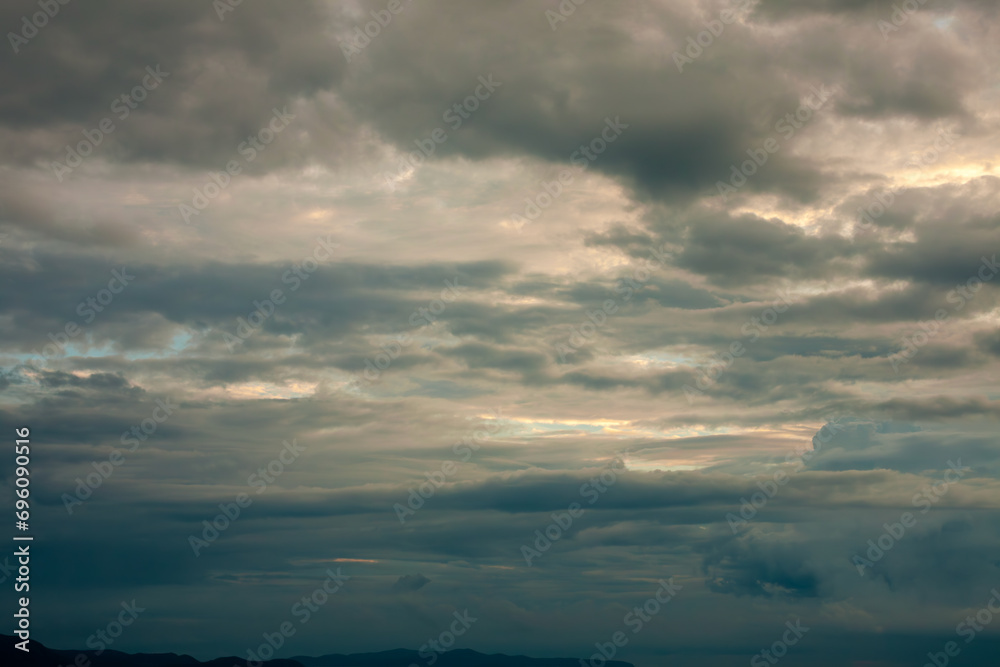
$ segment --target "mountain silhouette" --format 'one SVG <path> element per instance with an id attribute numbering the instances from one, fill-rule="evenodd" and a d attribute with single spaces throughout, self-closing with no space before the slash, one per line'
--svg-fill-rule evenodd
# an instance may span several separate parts
<path id="1" fill-rule="evenodd" d="M 169 653 L 150 654 L 144 653 L 131 654 L 107 649 L 98 656 L 94 650 L 60 650 L 48 648 L 36 641 L 29 641 L 30 652 L 24 652 L 13 647 L 18 638 L 0 634 L 0 665 L 16 667 L 261 667 L 408 667 L 415 665 L 426 667 L 426 661 L 415 650 L 399 649 L 372 653 L 346 654 L 332 654 L 315 657 L 299 656 L 289 659 L 275 659 L 263 662 L 261 666 L 248 664 L 245 658 L 223 657 L 203 662 L 188 655 Z M 456 649 L 436 656 L 435 667 L 578 667 L 581 661 L 577 658 L 535 658 L 498 654 L 488 655 L 465 649 Z M 604 667 L 635 667 L 630 663 L 612 660 L 605 663 Z"/>

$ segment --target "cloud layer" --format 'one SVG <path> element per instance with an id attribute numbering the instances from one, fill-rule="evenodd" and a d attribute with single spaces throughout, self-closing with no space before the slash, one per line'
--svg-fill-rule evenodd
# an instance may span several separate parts
<path id="1" fill-rule="evenodd" d="M 0 8 L 8 43 L 0 79 L 0 420 L 5 430 L 31 427 L 34 528 L 48 545 L 38 558 L 37 639 L 57 648 L 79 647 L 126 599 L 149 608 L 113 648 L 244 656 L 338 567 L 351 576 L 278 656 L 418 648 L 466 608 L 481 619 L 456 644 L 484 652 L 587 657 L 671 576 L 684 588 L 616 657 L 639 665 L 745 665 L 798 617 L 812 629 L 783 659 L 787 665 L 912 665 L 957 640 L 966 664 L 988 664 L 1000 643 L 988 624 L 967 646 L 956 626 L 985 606 L 1000 577 L 999 292 L 997 9 L 977 0 L 909 4 L 878 0 L 593 3 L 547 2 L 267 2 L 68 3 L 32 32 L 37 3 L 18 0 Z M 880 537 L 909 511 L 916 521 L 876 559 Z M 213 521 L 244 493 L 239 518 Z M 542 554 L 526 563 L 524 545 Z"/>

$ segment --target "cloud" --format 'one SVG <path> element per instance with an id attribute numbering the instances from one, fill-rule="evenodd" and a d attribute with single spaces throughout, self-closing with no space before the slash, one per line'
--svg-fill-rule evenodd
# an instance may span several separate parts
<path id="1" fill-rule="evenodd" d="M 51 578 L 34 603 L 67 612 L 44 623 L 47 644 L 73 647 L 127 597 L 151 610 L 113 649 L 238 656 L 280 625 L 335 561 L 352 579 L 287 643 L 287 655 L 417 648 L 449 627 L 456 609 L 483 616 L 466 638 L 472 647 L 555 658 L 582 654 L 580 637 L 603 641 L 669 576 L 685 585 L 667 612 L 622 652 L 636 666 L 722 664 L 735 655 L 752 655 L 793 615 L 822 628 L 787 663 L 901 665 L 952 640 L 956 623 L 982 605 L 997 576 L 998 282 L 973 280 L 1000 244 L 996 122 L 997 8 L 978 0 L 926 3 L 887 37 L 878 26 L 895 12 L 895 0 L 760 0 L 718 31 L 722 2 L 583 3 L 553 30 L 545 13 L 560 3 L 411 3 L 382 26 L 386 1 L 242 3 L 220 17 L 212 4 L 185 0 L 158 7 L 104 1 L 66 5 L 8 59 L 0 76 L 0 429 L 32 429 L 32 517 L 48 542 L 36 565 Z M 907 511 L 920 521 L 862 577 L 850 560 Z M 254 501 L 195 559 L 187 543 L 242 493 Z M 576 502 L 584 511 L 531 567 L 520 553 Z M 913 504 L 959 460 L 970 471 L 924 514 Z M 165 399 L 179 407 L 132 451 L 126 439 Z M 580 494 L 617 454 L 627 465 L 592 505 Z M 265 148 L 240 151 L 279 110 L 295 117 Z M 305 450 L 260 492 L 254 484 L 293 439 Z M 18 0 L 0 9 L 5 35 L 40 10 L 34 0 Z M 115 124 L 68 175 L 54 169 L 91 138 L 106 116 Z M 984 633 L 962 656 L 992 665 L 996 644 Z M 64 501 L 96 474 L 101 482 L 70 516 Z M 379 32 L 347 59 L 343 47 L 373 21 Z M 762 507 L 749 504 L 781 472 L 788 480 Z M 242 168 L 225 187 L 208 186 L 232 159 Z M 115 271 L 135 276 L 121 292 L 109 287 Z M 314 253 L 320 238 L 336 249 L 321 263 Z M 735 532 L 727 515 L 756 512 Z M 184 220 L 197 190 L 206 205 Z M 395 506 L 420 505 L 402 524 Z M 147 88 L 150 67 L 169 74 Z M 141 86 L 134 110 L 120 99 Z"/>
<path id="2" fill-rule="evenodd" d="M 394 583 L 392 588 L 394 592 L 404 593 L 407 592 L 414 592 L 426 586 L 431 580 L 420 573 L 411 575 L 403 575 Z"/>

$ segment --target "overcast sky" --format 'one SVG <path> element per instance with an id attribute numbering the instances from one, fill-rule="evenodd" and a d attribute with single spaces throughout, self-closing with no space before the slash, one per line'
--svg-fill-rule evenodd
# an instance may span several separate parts
<path id="1" fill-rule="evenodd" d="M 655 0 L 601 2 L 482 0 L 68 2 L 45 15 L 35 2 L 14 0 L 0 6 L 0 350 L 0 422 L 9 441 L 18 426 L 32 429 L 33 637 L 55 648 L 81 648 L 132 599 L 146 609 L 109 648 L 243 656 L 287 620 L 297 628 L 277 656 L 417 648 L 446 631 L 458 610 L 478 619 L 455 645 L 485 652 L 586 658 L 620 630 L 629 638 L 616 656 L 640 667 L 746 665 L 798 619 L 810 629 L 782 660 L 787 665 L 890 667 L 921 664 L 955 640 L 963 665 L 996 664 L 1000 620 L 969 635 L 958 624 L 986 606 L 1000 582 L 1000 266 L 1000 73 L 1000 10 L 989 0 Z M 304 624 L 290 610 L 327 579 L 329 567 L 351 577 Z M 637 633 L 623 620 L 670 578 L 683 588 Z M 247 506 L 214 537 L 206 525 L 239 496 Z M 4 497 L 13 502 L 13 467 L 5 468 Z"/>

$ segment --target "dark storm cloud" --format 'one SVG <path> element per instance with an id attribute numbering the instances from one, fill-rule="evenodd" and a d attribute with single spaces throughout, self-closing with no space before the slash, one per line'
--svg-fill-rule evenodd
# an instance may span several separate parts
<path id="1" fill-rule="evenodd" d="M 80 377 L 72 374 L 59 371 L 53 372 L 42 371 L 39 380 L 42 387 L 66 387 L 91 388 L 109 390 L 129 390 L 142 392 L 140 388 L 130 386 L 128 380 L 118 374 L 104 373 L 95 373 L 85 377 Z"/>
<path id="2" fill-rule="evenodd" d="M 858 13 L 864 11 L 891 9 L 892 0 L 808 0 L 797 2 L 793 0 L 762 0 L 757 7 L 758 11 L 765 15 L 772 16 L 777 16 L 803 14 L 819 14 L 824 15 L 846 13 Z"/>
<path id="3" fill-rule="evenodd" d="M 406 502 L 408 491 L 427 481 L 418 479 L 399 485 L 364 485 L 300 494 L 290 493 L 291 484 L 283 479 L 282 488 L 269 492 L 248 516 L 246 524 L 281 519 L 316 519 L 370 515 L 370 520 L 394 522 L 400 533 L 424 548 L 435 548 L 435 531 L 447 531 L 455 549 L 462 540 L 462 527 L 442 524 L 438 512 L 502 512 L 508 526 L 476 547 L 488 551 L 501 548 L 511 535 L 534 523 L 551 521 L 550 512 L 563 510 L 574 500 L 603 518 L 587 520 L 586 524 L 612 525 L 629 512 L 674 512 L 688 523 L 724 521 L 726 512 L 739 508 L 741 500 L 759 491 L 758 479 L 732 474 L 679 472 L 621 473 L 600 493 L 601 468 L 577 470 L 516 472 L 470 481 L 447 484 L 426 501 L 428 511 L 418 507 L 405 525 L 421 527 L 419 531 L 401 528 L 393 504 Z M 839 469 L 846 475 L 823 471 L 796 472 L 797 467 L 780 460 L 790 478 L 803 481 L 783 489 L 768 508 L 794 514 L 796 507 L 822 508 L 831 504 L 893 509 L 900 500 L 907 501 L 929 481 L 937 481 L 949 465 L 940 459 L 932 468 L 922 467 L 929 477 L 905 476 L 881 466 Z M 224 490 L 203 486 L 184 497 L 174 494 L 168 503 L 149 504 L 149 511 L 194 526 L 205 511 L 238 490 L 239 486 Z M 926 440 L 915 443 L 908 453 L 888 452 L 884 460 L 912 470 L 920 469 L 919 462 L 905 463 L 904 455 L 946 454 L 947 448 Z M 996 448 L 989 449 L 983 441 L 963 443 L 962 450 L 982 461 L 997 459 Z M 949 498 L 942 506 L 988 501 L 991 485 L 979 489 L 977 495 Z M 140 502 L 146 493 L 139 484 L 120 489 Z M 392 540 L 392 536 L 356 536 L 359 544 L 369 540 Z M 298 469 L 293 474 L 300 480 L 312 472 Z M 857 492 L 860 485 L 868 485 L 864 493 Z M 474 515 L 460 521 L 476 522 Z"/>
<path id="4" fill-rule="evenodd" d="M 464 155 L 477 158 L 521 152 L 567 166 L 575 151 L 600 136 L 608 117 L 641 131 L 624 131 L 592 164 L 599 171 L 619 177 L 644 195 L 688 194 L 711 187 L 728 174 L 730 165 L 746 159 L 745 151 L 764 140 L 760 131 L 742 112 L 741 96 L 751 91 L 769 90 L 771 98 L 783 101 L 782 113 L 795 110 L 808 88 L 780 82 L 755 62 L 737 68 L 736 76 L 697 66 L 681 75 L 665 56 L 638 58 L 626 29 L 629 23 L 650 19 L 642 14 L 653 13 L 680 43 L 694 22 L 665 6 L 637 8 L 590 7 L 554 35 L 530 3 L 494 4 L 475 8 L 456 2 L 447 5 L 451 20 L 445 27 L 428 8 L 413 7 L 394 29 L 393 37 L 366 49 L 357 73 L 344 80 L 344 96 L 399 146 L 412 148 L 413 142 L 442 124 L 442 115 L 451 105 L 473 93 L 478 76 L 492 73 L 503 85 L 439 150 L 446 155 Z M 752 189 L 776 190 L 799 198 L 813 196 L 819 184 L 816 165 L 786 154 L 774 155 L 769 170 L 747 186 Z M 373 69 L 393 68 L 412 59 L 417 51 L 427 67 L 394 84 L 366 75 Z M 525 29 L 499 44 L 492 26 L 506 20 L 522 20 Z M 414 98 L 419 90 L 421 103 L 404 107 L 388 103 L 401 86 Z M 548 68 L 536 65 L 569 48 L 576 56 Z M 428 34 L 441 34 L 448 49 L 427 49 Z M 479 48 L 483 42 L 497 45 L 492 49 Z M 461 33 L 461 42 L 446 38 Z M 738 43 L 743 35 L 730 36 Z"/>
<path id="5" fill-rule="evenodd" d="M 916 231 L 916 241 L 887 244 L 869 254 L 868 271 L 869 275 L 895 279 L 905 279 L 941 285 L 963 285 L 971 281 L 980 283 L 993 281 L 1000 271 L 1000 267 L 995 260 L 1000 219 L 949 220 L 949 224 L 924 225 Z M 955 238 L 954 227 L 962 229 L 961 237 Z"/>
<path id="6" fill-rule="evenodd" d="M 828 15 L 853 15 L 856 19 L 866 20 L 875 17 L 885 17 L 892 13 L 894 4 L 900 4 L 895 0 L 761 0 L 756 10 L 768 18 L 774 17 L 785 18 L 811 14 Z M 981 10 L 989 5 L 983 0 L 949 0 L 931 6 L 927 3 L 922 3 L 924 9 L 943 11 L 958 8 L 969 8 Z"/>
<path id="7" fill-rule="evenodd" d="M 885 357 L 894 351 L 893 345 L 888 341 L 871 338 L 863 339 L 830 336 L 798 337 L 783 335 L 776 335 L 760 339 L 748 351 L 746 356 L 757 361 L 770 361 L 779 357 L 789 355 L 805 357 L 816 356 L 835 358 L 858 356 L 863 359 Z"/>
<path id="8" fill-rule="evenodd" d="M 402 575 L 392 586 L 393 591 L 398 592 L 413 592 L 419 590 L 432 581 L 420 573 L 411 575 Z"/>
<path id="9" fill-rule="evenodd" d="M 134 315 L 155 314 L 169 322 L 201 328 L 220 327 L 235 331 L 237 317 L 245 317 L 255 309 L 253 302 L 268 300 L 274 289 L 281 289 L 287 301 L 277 307 L 274 318 L 264 323 L 265 330 L 287 335 L 309 329 L 342 332 L 353 329 L 361 320 L 381 319 L 390 330 L 404 330 L 413 326 L 407 319 L 418 307 L 427 305 L 427 296 L 391 296 L 389 292 L 411 292 L 422 289 L 435 299 L 447 280 L 457 280 L 461 288 L 483 288 L 513 269 L 505 262 L 483 262 L 452 265 L 388 267 L 340 263 L 322 266 L 304 280 L 294 273 L 292 263 L 271 265 L 207 263 L 196 267 L 172 267 L 136 264 L 115 264 L 91 257 L 36 253 L 30 260 L 20 257 L 2 266 L 6 308 L 19 314 L 21 325 L 10 336 L 40 347 L 48 343 L 47 333 L 60 333 L 68 321 L 84 327 L 92 322 L 110 336 L 120 335 L 111 325 L 128 321 L 141 326 Z M 121 292 L 102 308 L 89 303 L 114 277 L 114 271 L 133 277 L 123 289 L 117 282 L 113 287 Z M 164 328 L 165 321 L 149 321 L 144 325 L 156 329 Z"/>
<path id="10" fill-rule="evenodd" d="M 989 581 L 996 575 L 996 566 L 984 546 L 983 531 L 989 532 L 998 519 L 996 511 L 977 516 L 973 513 L 940 509 L 936 515 L 913 513 L 921 518 L 884 556 L 866 568 L 862 577 L 852 562 L 854 556 L 864 557 L 869 545 L 851 535 L 879 537 L 885 529 L 873 519 L 897 521 L 903 509 L 876 511 L 870 518 L 856 517 L 862 523 L 851 530 L 842 519 L 827 512 L 813 520 L 796 520 L 794 526 L 782 525 L 789 516 L 773 516 L 775 524 L 764 523 L 738 535 L 724 535 L 698 548 L 705 553 L 704 566 L 711 590 L 731 595 L 789 599 L 808 597 L 840 599 L 851 594 L 874 600 L 884 595 L 909 595 L 936 594 L 955 602 L 990 587 Z M 938 563 L 931 574 L 926 567 L 926 562 Z"/>
<path id="11" fill-rule="evenodd" d="M 576 149 L 598 135 L 605 117 L 618 117 L 641 132 L 626 132 L 593 163 L 595 169 L 620 178 L 647 197 L 705 191 L 729 177 L 730 167 L 747 159 L 746 152 L 774 133 L 777 120 L 796 110 L 810 83 L 838 85 L 844 96 L 835 103 L 840 114 L 874 117 L 910 116 L 926 120 L 968 114 L 962 102 L 964 91 L 973 86 L 981 64 L 943 40 L 932 40 L 918 48 L 909 43 L 887 47 L 868 12 L 863 15 L 867 24 L 829 22 L 804 28 L 808 36 L 790 37 L 784 47 L 796 55 L 779 60 L 739 24 L 729 27 L 718 45 L 681 73 L 674 69 L 668 53 L 653 61 L 640 59 L 624 28 L 634 21 L 660 20 L 676 44 L 705 27 L 693 17 L 665 7 L 587 9 L 551 35 L 542 22 L 529 20 L 526 4 L 491 5 L 471 15 L 465 5 L 453 5 L 447 27 L 435 21 L 433 13 L 416 7 L 393 27 L 393 36 L 367 49 L 355 73 L 344 80 L 344 96 L 402 149 L 441 124 L 441 115 L 456 101 L 469 96 L 478 76 L 493 72 L 504 85 L 439 149 L 443 155 L 460 154 L 476 158 L 519 151 L 564 165 Z M 748 191 L 774 191 L 800 199 L 815 197 L 826 180 L 822 166 L 782 150 L 746 185 Z M 526 28 L 513 38 L 518 48 L 481 49 L 472 45 L 493 42 L 492 23 L 523 17 Z M 403 83 L 370 77 L 366 73 L 410 61 L 417 51 L 430 66 Z M 746 98 L 764 97 L 776 110 L 765 127 L 743 114 Z M 427 49 L 426 34 L 462 34 L 468 38 L 458 43 L 444 39 L 448 51 Z M 420 90 L 424 103 L 403 107 L 387 103 L 402 84 L 412 97 Z M 574 50 L 576 58 L 548 68 L 536 66 L 549 60 L 554 49 Z M 846 34 L 882 53 L 876 58 L 864 49 L 847 48 Z M 773 74 L 793 69 L 795 83 Z M 712 66 L 725 58 L 725 71 Z"/>
<path id="12" fill-rule="evenodd" d="M 140 387 L 119 385 L 119 377 L 106 374 L 95 374 L 85 378 L 74 376 L 71 382 L 60 373 L 46 374 L 42 371 L 41 386 L 51 391 L 38 392 L 30 403 L 21 406 L 17 414 L 7 410 L 0 415 L 5 425 L 13 427 L 20 419 L 39 424 L 36 428 L 40 436 L 59 444 L 59 454 L 51 454 L 56 461 L 83 462 L 97 453 L 91 447 L 109 443 L 119 447 L 124 446 L 121 440 L 132 427 L 146 419 L 158 405 L 155 400 L 164 396 L 158 392 L 152 396 Z M 160 441 L 180 437 L 186 430 L 178 419 L 157 425 L 156 432 Z M 59 414 L 59 420 L 46 419 L 49 414 Z M 43 460 L 51 455 L 48 451 L 39 455 Z"/>
<path id="13" fill-rule="evenodd" d="M 836 293 L 816 296 L 782 314 L 782 322 L 793 323 L 831 324 L 858 321 L 871 323 L 905 321 L 915 322 L 933 319 L 938 310 L 943 309 L 953 317 L 968 316 L 987 308 L 989 303 L 988 295 L 965 304 L 965 310 L 957 316 L 953 315 L 956 302 L 947 300 L 951 290 L 947 287 L 936 289 L 926 285 L 909 284 L 899 288 L 892 288 L 877 292 L 870 289 L 858 288 L 844 289 Z"/>
<path id="14" fill-rule="evenodd" d="M 795 545 L 754 539 L 754 534 L 743 537 L 728 540 L 707 552 L 703 562 L 710 590 L 721 593 L 735 595 L 756 595 L 768 597 L 775 595 L 789 595 L 797 597 L 817 597 L 819 593 L 820 578 L 811 564 L 802 559 L 801 549 Z"/>
<path id="15" fill-rule="evenodd" d="M 976 340 L 978 347 L 986 352 L 995 356 L 1000 356 L 1000 331 L 995 331 L 990 333 L 984 333 L 977 335 Z"/>
<path id="16" fill-rule="evenodd" d="M 857 196 L 847 197 L 838 213 L 846 219 L 854 219 L 860 223 L 859 208 L 872 209 L 871 222 L 876 228 L 887 228 L 900 231 L 910 229 L 924 236 L 939 234 L 937 227 L 943 224 L 950 228 L 957 226 L 977 235 L 996 227 L 995 200 L 1000 188 L 1000 180 L 993 176 L 980 176 L 960 184 L 951 183 L 935 186 L 890 188 L 888 183 L 882 183 Z M 935 132 L 928 139 L 925 158 L 941 157 L 941 152 L 934 148 L 929 140 L 938 140 Z M 905 165 L 917 161 L 922 157 L 919 152 L 900 161 Z M 862 230 L 859 235 L 863 240 L 866 234 Z"/>
<path id="17" fill-rule="evenodd" d="M 834 259 L 847 259 L 855 252 L 847 241 L 838 237 L 822 238 L 808 236 L 798 227 L 775 220 L 765 220 L 750 215 L 740 218 L 704 219 L 691 225 L 689 241 L 678 260 L 679 265 L 710 277 L 714 280 L 729 285 L 776 277 L 802 278 L 820 276 Z"/>
<path id="18" fill-rule="evenodd" d="M 828 443 L 822 446 L 808 464 L 810 469 L 836 471 L 890 469 L 916 473 L 932 470 L 943 471 L 956 465 L 969 466 L 975 474 L 996 475 L 1000 458 L 1000 448 L 988 432 L 990 426 L 982 425 L 979 433 L 968 419 L 965 423 L 965 432 L 944 427 L 928 430 L 910 424 L 889 422 L 846 422 Z M 965 402 L 940 398 L 924 401 L 895 400 L 876 407 L 884 414 L 900 418 L 928 420 L 954 419 L 960 416 L 996 417 L 996 408 L 979 399 Z"/>
<path id="19" fill-rule="evenodd" d="M 856 275 L 858 261 L 863 262 L 866 275 L 883 279 L 929 283 L 940 287 L 961 285 L 976 278 L 981 269 L 988 280 L 995 273 L 992 246 L 996 245 L 998 225 L 996 217 L 982 217 L 978 210 L 989 196 L 980 196 L 969 202 L 967 190 L 938 189 L 933 210 L 916 210 L 923 202 L 910 203 L 900 194 L 899 207 L 889 207 L 897 226 L 914 228 L 916 240 L 876 243 L 870 238 L 853 241 L 834 234 L 819 236 L 777 219 L 766 220 L 749 214 L 737 217 L 694 211 L 669 223 L 666 240 L 683 239 L 684 247 L 675 260 L 677 266 L 707 276 L 720 285 L 732 286 L 781 278 L 794 279 L 817 279 L 832 276 Z M 613 231 L 593 237 L 587 243 L 621 248 L 634 258 L 647 257 L 655 243 L 638 243 L 649 238 L 644 234 L 623 234 Z M 957 226 L 963 230 L 961 237 L 956 239 L 953 229 Z M 876 201 L 870 195 L 864 202 Z"/>
<path id="20" fill-rule="evenodd" d="M 274 107 L 281 108 L 337 84 L 346 64 L 336 44 L 319 27 L 329 16 L 315 3 L 296 1 L 279 6 L 249 1 L 220 21 L 212 4 L 190 0 L 150 6 L 112 0 L 104 0 L 85 7 L 68 5 L 16 55 L 6 54 L 17 66 L 4 68 L 0 83 L 7 94 L 0 96 L 0 119 L 6 127 L 7 161 L 28 162 L 40 157 L 65 160 L 64 145 L 80 142 L 84 129 L 93 131 L 103 118 L 111 118 L 116 128 L 94 152 L 115 161 L 168 161 L 215 169 L 223 168 L 241 142 L 267 124 Z M 146 66 L 162 68 L 169 75 L 133 110 L 114 102 L 148 78 Z M 6 3 L 0 15 L 0 24 L 12 27 L 38 8 L 31 2 Z M 290 160 L 293 146 L 278 142 L 264 157 L 273 162 L 277 153 Z"/>
<path id="21" fill-rule="evenodd" d="M 71 545 L 80 554 L 124 531 L 129 534 L 128 544 L 98 566 L 82 556 L 73 567 L 58 569 L 61 590 L 85 589 L 119 596 L 161 585 L 212 587 L 225 583 L 225 572 L 252 573 L 242 581 L 290 581 L 302 573 L 291 561 L 322 552 L 349 559 L 383 558 L 414 564 L 439 583 L 419 590 L 431 601 L 456 604 L 454 596 L 440 592 L 474 584 L 480 592 L 493 592 L 522 606 L 535 603 L 531 588 L 555 577 L 577 577 L 578 568 L 613 570 L 624 567 L 614 550 L 642 545 L 690 571 L 706 571 L 708 594 L 786 599 L 841 599 L 850 593 L 877 600 L 876 589 L 857 576 L 847 559 L 860 541 L 848 518 L 832 532 L 830 523 L 811 524 L 801 508 L 837 508 L 841 516 L 857 503 L 892 506 L 894 477 L 886 472 L 845 473 L 837 479 L 826 473 L 805 473 L 797 487 L 788 487 L 771 502 L 768 517 L 796 521 L 796 535 L 760 535 L 754 548 L 741 547 L 724 522 L 705 535 L 696 525 L 722 523 L 726 512 L 738 509 L 740 497 L 756 492 L 755 482 L 738 475 L 706 475 L 699 473 L 625 473 L 535 568 L 525 568 L 518 547 L 579 495 L 579 485 L 602 471 L 599 466 L 577 471 L 541 471 L 444 488 L 412 519 L 415 530 L 400 526 L 390 507 L 406 497 L 407 483 L 384 489 L 356 487 L 307 493 L 294 490 L 323 469 L 315 458 L 310 466 L 290 470 L 198 559 L 192 558 L 185 537 L 242 488 L 236 469 L 223 478 L 235 482 L 231 488 L 217 486 L 218 470 L 202 475 L 203 485 L 191 485 L 188 475 L 178 470 L 171 475 L 188 482 L 176 489 L 139 482 L 109 486 L 80 513 L 77 524 L 52 523 L 53 543 Z M 344 406 L 343 415 L 330 415 L 332 406 L 297 402 L 282 405 L 230 406 L 195 428 L 206 436 L 217 430 L 226 442 L 259 440 L 261 427 L 275 420 L 270 430 L 340 420 L 355 409 Z M 962 562 L 950 563 L 931 579 L 913 577 L 915 565 L 894 560 L 879 566 L 898 591 L 952 591 L 961 571 L 964 591 L 985 580 L 984 561 L 990 541 L 962 541 Z M 374 614 L 384 604 L 371 587 L 391 592 L 400 576 L 379 565 L 346 564 L 356 575 L 361 596 L 350 601 Z M 422 569 L 460 560 L 519 569 L 516 586 L 480 570 L 459 576 L 448 567 L 439 574 Z M 678 571 L 678 565 L 656 567 L 637 560 L 625 566 L 636 576 L 660 577 Z M 630 599 L 610 579 L 585 593 L 594 600 Z M 256 454 L 243 453 L 240 458 L 252 469 L 271 456 L 267 446 L 255 445 Z M 934 553 L 950 553 L 952 538 L 922 548 L 915 564 Z M 155 533 L 126 529 L 140 517 Z M 133 509 L 127 518 L 109 519 L 125 503 Z M 161 610 L 181 603 L 156 595 Z M 187 468 L 202 466 L 198 456 L 182 464 Z M 122 577 L 115 570 L 132 567 L 133 576 Z M 364 420 L 380 420 L 380 411 L 372 411 Z M 311 534 L 308 544 L 290 537 Z M 349 600 L 330 602 L 338 610 Z M 171 457 L 174 467 L 180 463 L 179 452 Z M 496 612 L 493 624 L 509 615 Z M 163 471 L 142 473 L 162 478 Z"/>
<path id="22" fill-rule="evenodd" d="M 917 400 L 893 399 L 878 405 L 877 408 L 900 419 L 914 419 L 953 418 L 975 415 L 989 415 L 1000 416 L 1000 403 L 979 398 L 961 400 L 945 396 L 940 396 L 927 400 Z"/>
<path id="23" fill-rule="evenodd" d="M 70 7 L 18 56 L 19 67 L 9 69 L 7 89 L 26 89 L 30 94 L 12 97 L 0 108 L 10 127 L 51 128 L 54 152 L 75 133 L 53 128 L 68 123 L 81 128 L 100 119 L 113 99 L 136 84 L 148 64 L 162 63 L 172 76 L 109 140 L 116 144 L 107 159 L 175 161 L 218 169 L 247 135 L 257 132 L 275 108 L 300 98 L 321 109 L 320 92 L 336 92 L 362 117 L 404 149 L 442 123 L 445 110 L 473 93 L 479 76 L 495 73 L 503 86 L 437 149 L 443 154 L 477 158 L 521 152 L 564 165 L 577 148 L 599 135 L 608 116 L 641 130 L 624 133 L 593 165 L 651 196 L 712 190 L 765 136 L 742 112 L 744 98 L 752 94 L 780 101 L 776 118 L 796 109 L 808 86 L 772 75 L 788 66 L 766 53 L 745 27 L 730 25 L 722 48 L 706 50 L 705 60 L 677 73 L 666 54 L 642 66 L 624 26 L 637 21 L 661 20 L 678 44 L 701 27 L 693 17 L 666 7 L 588 9 L 553 35 L 530 2 L 475 8 L 454 1 L 447 9 L 410 7 L 360 56 L 348 64 L 331 32 L 348 32 L 352 19 L 305 2 L 277 7 L 247 2 L 220 22 L 213 9 L 197 2 L 174 3 L 153 13 L 110 1 L 102 4 L 113 20 Z M 850 69 L 842 112 L 882 115 L 904 113 L 930 117 L 959 113 L 960 88 L 972 82 L 967 59 L 939 47 L 909 53 L 903 78 L 893 59 L 879 58 Z M 749 190 L 779 191 L 800 199 L 817 195 L 822 167 L 782 150 L 746 185 Z M 313 140 L 270 149 L 267 160 L 331 160 L 331 148 L 350 142 L 347 125 L 316 145 L 322 120 L 311 117 L 305 124 Z M 862 57 L 830 37 L 829 44 L 789 44 L 802 55 L 798 80 L 830 81 L 818 64 L 830 52 L 850 58 Z M 371 77 L 372 70 L 396 70 L 417 59 L 426 65 L 402 78 Z M 712 60 L 739 54 L 733 75 L 715 70 Z M 495 24 L 521 20 L 526 28 L 514 36 L 494 30 Z M 99 51 L 108 34 L 119 35 L 115 60 Z M 8 6 L 8 24 L 15 24 L 31 4 Z M 578 57 L 538 68 L 567 47 Z M 383 9 L 377 2 L 366 2 L 362 14 Z M 172 119 L 180 115 L 198 120 L 179 126 Z M 446 25 L 437 20 L 437 11 L 447 11 L 451 19 Z M 46 87 L 37 86 L 39 71 L 46 71 Z M 15 142 L 14 156 L 31 151 Z M 321 29 L 323 22 L 335 22 L 334 30 Z M 402 96 L 409 104 L 391 103 Z"/>
<path id="24" fill-rule="evenodd" d="M 517 371 L 528 373 L 536 372 L 547 366 L 548 362 L 544 355 L 529 350 L 505 349 L 479 344 L 465 344 L 457 347 L 444 350 L 442 354 L 460 359 L 471 369 L 484 368 Z"/>

